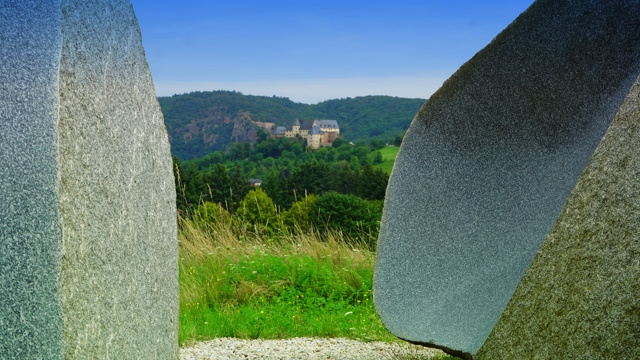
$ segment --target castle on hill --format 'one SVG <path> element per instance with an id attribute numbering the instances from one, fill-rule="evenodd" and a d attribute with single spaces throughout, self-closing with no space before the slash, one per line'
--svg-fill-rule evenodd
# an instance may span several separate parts
<path id="1" fill-rule="evenodd" d="M 336 138 L 340 137 L 340 129 L 336 120 L 309 120 L 300 122 L 297 118 L 291 127 L 287 128 L 283 126 L 273 127 L 271 134 L 271 138 L 294 138 L 298 136 L 307 140 L 307 146 L 316 149 L 320 148 L 322 146 L 331 146 Z"/>

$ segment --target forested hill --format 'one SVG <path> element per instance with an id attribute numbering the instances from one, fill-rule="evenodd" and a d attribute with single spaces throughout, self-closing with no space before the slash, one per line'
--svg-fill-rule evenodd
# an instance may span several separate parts
<path id="1" fill-rule="evenodd" d="M 239 142 L 255 142 L 259 134 L 256 127 L 252 122 L 272 122 L 282 126 L 290 126 L 296 118 L 301 120 L 322 119 L 334 119 L 338 121 L 344 138 L 354 142 L 362 140 L 368 141 L 374 138 L 385 140 L 391 139 L 408 128 L 413 118 L 425 101 L 424 99 L 410 99 L 385 96 L 371 96 L 330 100 L 312 105 L 296 103 L 287 98 L 245 95 L 239 92 L 225 91 L 197 92 L 158 98 L 164 116 L 173 154 L 184 160 L 202 156 L 216 150 L 225 150 L 230 143 Z"/>

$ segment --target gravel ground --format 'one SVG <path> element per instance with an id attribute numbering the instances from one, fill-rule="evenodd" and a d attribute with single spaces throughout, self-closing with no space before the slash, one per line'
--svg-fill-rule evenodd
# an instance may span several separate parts
<path id="1" fill-rule="evenodd" d="M 438 350 L 417 346 L 406 343 L 362 342 L 354 340 L 335 338 L 330 339 L 316 338 L 297 338 L 282 340 L 246 340 L 231 338 L 219 338 L 210 341 L 200 342 L 180 349 L 180 360 L 245 359 L 320 359 L 343 360 L 395 359 L 399 360 L 420 359 L 430 359 L 434 356 L 443 353 Z"/>

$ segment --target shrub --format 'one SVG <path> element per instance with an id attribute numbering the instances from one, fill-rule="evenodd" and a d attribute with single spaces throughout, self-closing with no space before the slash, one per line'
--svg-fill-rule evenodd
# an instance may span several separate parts
<path id="1" fill-rule="evenodd" d="M 371 147 L 375 150 L 381 149 L 382 148 L 386 145 L 385 142 L 385 141 L 378 139 L 372 139 L 370 143 L 371 143 Z"/>
<path id="2" fill-rule="evenodd" d="M 368 245 L 373 248 L 378 235 L 379 223 L 382 213 L 382 201 L 368 201 L 353 195 L 346 195 L 333 192 L 328 192 L 317 198 L 311 205 L 311 210 L 309 217 L 312 224 L 320 229 L 338 229 L 350 235 L 355 234 L 368 234 Z"/>
<path id="3" fill-rule="evenodd" d="M 199 228 L 205 230 L 218 228 L 222 225 L 228 225 L 231 221 L 231 216 L 223 207 L 221 203 L 203 202 L 195 210 L 192 216 L 193 224 Z"/>
<path id="4" fill-rule="evenodd" d="M 244 199 L 240 202 L 236 212 L 239 215 L 243 217 L 243 219 L 252 225 L 259 227 L 265 227 L 272 230 L 276 228 L 277 218 L 274 204 L 271 198 L 261 189 L 257 188 L 248 192 Z"/>
<path id="5" fill-rule="evenodd" d="M 309 194 L 303 199 L 292 204 L 291 208 L 287 211 L 282 214 L 282 219 L 284 224 L 291 230 L 298 228 L 303 231 L 307 231 L 311 229 L 311 224 L 309 216 L 311 209 L 312 205 L 316 199 L 315 195 Z"/>

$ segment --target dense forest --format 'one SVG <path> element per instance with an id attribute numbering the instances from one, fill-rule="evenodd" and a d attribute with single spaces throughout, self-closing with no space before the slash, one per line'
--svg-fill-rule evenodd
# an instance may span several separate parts
<path id="1" fill-rule="evenodd" d="M 339 139 L 331 147 L 324 147 L 316 151 L 304 147 L 304 140 L 274 139 L 263 137 L 252 146 L 248 142 L 233 144 L 228 152 L 216 151 L 200 158 L 183 161 L 174 156 L 174 172 L 176 179 L 178 209 L 184 214 L 198 214 L 216 207 L 232 216 L 240 212 L 244 220 L 256 226 L 286 226 L 303 228 L 312 226 L 316 228 L 331 227 L 350 232 L 363 232 L 377 234 L 389 174 L 373 166 L 383 161 L 379 148 L 386 146 L 384 142 L 375 139 L 368 143 L 348 144 Z M 249 178 L 261 178 L 262 185 L 255 188 L 249 183 Z M 402 140 L 402 136 L 398 135 L 393 140 L 397 146 Z M 271 218 L 264 218 L 265 214 L 272 214 Z"/>
<path id="2" fill-rule="evenodd" d="M 218 150 L 229 152 L 232 146 L 245 142 L 252 144 L 260 140 L 264 140 L 264 136 L 252 122 L 272 122 L 277 125 L 288 126 L 297 118 L 301 120 L 322 119 L 333 119 L 339 122 L 343 139 L 348 142 L 369 141 L 375 139 L 390 142 L 400 133 L 406 131 L 413 118 L 425 101 L 424 99 L 409 99 L 385 96 L 371 96 L 330 100 L 312 105 L 296 103 L 287 98 L 244 95 L 238 92 L 223 91 L 197 92 L 158 98 L 163 113 L 171 144 L 172 154 L 182 160 L 199 158 Z"/>

